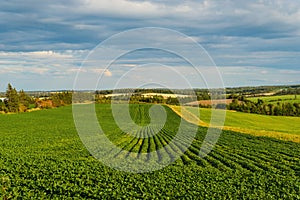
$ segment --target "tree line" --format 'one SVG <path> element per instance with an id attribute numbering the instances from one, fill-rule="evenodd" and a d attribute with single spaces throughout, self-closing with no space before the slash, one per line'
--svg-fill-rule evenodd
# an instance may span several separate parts
<path id="1" fill-rule="evenodd" d="M 271 103 L 265 102 L 261 99 L 258 99 L 257 102 L 253 102 L 249 100 L 247 100 L 244 96 L 240 96 L 240 97 L 233 99 L 233 100 L 227 107 L 227 109 L 232 110 L 243 112 L 259 114 L 267 115 L 282 116 L 300 116 L 300 103 L 294 102 L 296 103 L 284 102 L 278 102 L 273 104 Z"/>
<path id="2" fill-rule="evenodd" d="M 296 94 L 294 95 L 299 94 L 300 94 L 300 87 L 294 87 L 296 88 L 290 87 L 292 88 L 283 89 L 276 93 L 276 95 L 291 95 Z"/>
<path id="3" fill-rule="evenodd" d="M 198 100 L 194 97 L 188 97 L 190 96 L 184 97 L 163 97 L 162 95 L 144 96 L 140 94 L 134 94 L 129 97 L 129 95 L 122 95 L 113 97 L 109 96 L 99 95 L 95 95 L 95 102 L 97 103 L 104 104 L 114 102 L 120 102 L 138 103 L 144 103 L 161 104 L 178 105 Z"/>
<path id="4" fill-rule="evenodd" d="M 24 92 L 24 90 L 17 91 L 9 82 L 5 95 L 5 98 L 0 99 L 0 110 L 1 112 L 10 113 L 14 113 L 25 112 L 33 108 L 43 108 L 41 109 L 48 108 L 57 107 L 71 104 L 72 102 L 72 92 L 70 92 L 52 93 L 49 97 L 41 98 L 35 98 L 30 96 Z"/>
<path id="5" fill-rule="evenodd" d="M 29 96 L 22 90 L 19 91 L 19 92 L 14 88 L 9 83 L 5 94 L 5 98 L 2 100 L 0 100 L 0 111 L 4 111 L 5 113 L 10 112 L 25 112 L 30 108 L 31 104 L 34 104 L 34 99 Z"/>

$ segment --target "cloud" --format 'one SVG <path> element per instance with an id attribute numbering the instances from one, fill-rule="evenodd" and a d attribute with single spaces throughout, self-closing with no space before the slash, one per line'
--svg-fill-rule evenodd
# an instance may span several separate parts
<path id="1" fill-rule="evenodd" d="M 73 68 L 80 66 L 81 63 L 86 52 L 84 51 L 73 51 L 67 51 L 56 52 L 52 51 L 45 51 L 23 52 L 0 52 L 0 75 L 14 74 L 18 73 L 20 75 L 32 77 L 37 76 L 51 76 L 55 77 L 60 76 L 63 74 L 67 75 L 75 72 Z"/>
<path id="2" fill-rule="evenodd" d="M 81 72 L 88 73 L 92 73 L 90 72 L 97 74 L 98 74 L 98 76 L 102 75 L 102 74 L 107 77 L 111 77 L 112 76 L 112 72 L 108 69 L 96 68 L 91 68 L 89 69 L 87 68 L 85 69 Z"/>
<path id="3" fill-rule="evenodd" d="M 135 1 L 127 0 L 65 0 L 61 1 L 57 0 L 39 2 L 32 0 L 22 2 L 15 0 L 0 1 L 0 27 L 0 75 L 3 80 L 8 78 L 15 79 L 19 82 L 32 78 L 49 76 L 49 81 L 55 78 L 64 78 L 69 81 L 66 77 L 75 75 L 85 56 L 97 45 L 114 34 L 133 28 L 138 28 L 148 26 L 174 29 L 188 35 L 204 47 L 220 68 L 228 66 L 241 67 L 243 73 L 249 74 L 246 69 L 251 68 L 259 74 L 264 74 L 266 81 L 261 83 L 282 82 L 294 79 L 294 74 L 281 72 L 298 71 L 300 62 L 300 2 L 292 0 L 281 0 L 271 1 L 265 0 L 243 1 L 230 0 L 226 1 L 208 0 L 173 1 L 161 0 Z M 169 56 L 157 57 L 156 53 L 144 51 L 122 60 L 116 64 L 115 71 L 111 70 L 103 73 L 108 77 L 112 78 L 118 75 L 118 71 L 123 73 L 125 67 L 132 68 L 136 66 L 155 61 L 183 67 L 183 63 Z M 167 35 L 143 35 L 144 39 L 149 42 L 155 36 L 157 42 L 169 44 L 182 42 L 178 38 Z M 133 47 L 138 36 L 119 42 L 118 47 Z M 92 62 L 90 68 L 84 70 L 93 69 L 92 64 L 101 69 L 106 69 L 102 64 L 106 62 L 102 60 L 96 65 Z M 246 83 L 242 78 L 240 82 L 236 81 L 237 85 Z M 118 51 L 118 48 L 111 47 L 110 52 Z M 226 68 L 228 73 L 237 73 Z M 52 88 L 49 83 L 44 88 Z M 250 73 L 253 79 L 256 75 Z M 11 76 L 3 77 L 9 73 Z M 278 81 L 271 77 L 277 77 Z"/>
<path id="4" fill-rule="evenodd" d="M 0 14 L 2 21 L 0 35 L 5 38 L 2 50 L 6 49 L 17 50 L 16 48 L 26 47 L 26 51 L 31 45 L 32 51 L 35 46 L 39 48 L 43 45 L 50 45 L 44 49 L 58 49 L 63 47 L 75 49 L 82 48 L 90 48 L 112 34 L 130 28 L 145 26 L 160 26 L 170 28 L 174 28 L 196 38 L 202 35 L 221 36 L 251 37 L 266 38 L 279 38 L 299 35 L 300 29 L 300 3 L 296 1 L 250 1 L 252 2 L 226 1 L 222 2 L 216 1 L 172 1 L 172 3 L 165 1 L 149 1 L 105 0 L 101 1 L 93 0 L 46 1 L 39 3 L 30 0 L 23 3 L 12 1 L 2 1 L 0 4 L 2 11 Z"/>
<path id="5" fill-rule="evenodd" d="M 110 77 L 112 76 L 112 74 L 109 70 L 105 70 L 104 73 L 105 76 Z"/>
<path id="6" fill-rule="evenodd" d="M 299 80 L 300 70 L 285 70 L 273 68 L 269 68 L 254 66 L 224 66 L 219 68 L 221 74 L 224 81 L 225 86 L 230 87 L 238 85 L 243 86 L 247 86 L 270 85 L 279 84 L 282 85 L 295 84 L 299 84 Z"/>
<path id="7" fill-rule="evenodd" d="M 147 1 L 142 1 L 138 2 L 138 1 L 116 0 L 104 0 L 100 1 L 96 0 L 90 0 L 86 1 L 79 1 L 79 5 L 74 9 L 76 12 L 88 14 L 93 13 L 97 15 L 97 14 L 101 13 L 101 15 L 112 15 L 116 16 L 135 17 L 149 17 L 154 16 L 158 17 L 160 16 L 164 13 L 165 5 L 161 4 L 154 3 Z"/>

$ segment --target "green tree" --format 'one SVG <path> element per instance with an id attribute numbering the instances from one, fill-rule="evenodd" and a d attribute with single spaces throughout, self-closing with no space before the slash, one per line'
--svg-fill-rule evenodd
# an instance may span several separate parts
<path id="1" fill-rule="evenodd" d="M 57 94 L 52 94 L 51 97 L 52 102 L 54 107 L 58 107 L 62 106 L 62 101 L 59 96 L 59 94 L 55 93 Z"/>
<path id="2" fill-rule="evenodd" d="M 296 116 L 300 116 L 300 104 L 298 103 L 294 103 L 293 105 L 295 108 L 295 112 Z"/>
<path id="3" fill-rule="evenodd" d="M 279 101 L 275 107 L 274 108 L 274 112 L 273 110 L 274 114 L 275 115 L 277 116 L 282 115 L 282 107 Z"/>
<path id="4" fill-rule="evenodd" d="M 9 112 L 18 112 L 19 110 L 19 98 L 18 93 L 15 88 L 14 89 L 10 83 L 9 82 L 6 92 L 6 98 L 7 98 L 5 102 L 6 107 Z"/>
<path id="5" fill-rule="evenodd" d="M 22 90 L 20 90 L 19 93 L 19 98 L 20 104 L 21 104 L 27 108 L 29 108 L 30 102 L 31 102 L 31 98 Z"/>
<path id="6" fill-rule="evenodd" d="M 288 116 L 294 116 L 295 114 L 294 110 L 294 106 L 290 103 L 289 102 L 285 104 L 285 115 Z"/>
<path id="7" fill-rule="evenodd" d="M 233 100 L 229 105 L 229 109 L 232 110 L 238 110 L 239 108 L 239 104 L 237 99 L 233 99 Z"/>
<path id="8" fill-rule="evenodd" d="M 269 115 L 274 115 L 274 105 L 272 104 L 268 104 L 269 111 Z"/>
<path id="9" fill-rule="evenodd" d="M 6 107 L 4 101 L 0 100 L 0 111 L 6 111 Z"/>

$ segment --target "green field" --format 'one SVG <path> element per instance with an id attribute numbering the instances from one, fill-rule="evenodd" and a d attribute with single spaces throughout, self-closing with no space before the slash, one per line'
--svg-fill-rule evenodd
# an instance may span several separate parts
<path id="1" fill-rule="evenodd" d="M 55 109 L 44 110 L 28 113 L 5 115 L 0 115 L 0 185 L 0 193 L 3 199 L 12 199 L 16 198 L 25 199 L 66 199 L 72 198 L 103 199 L 111 198 L 126 199 L 130 198 L 149 199 L 169 198 L 174 199 L 182 198 L 205 199 L 300 199 L 300 147 L 299 143 L 287 142 L 270 138 L 253 136 L 230 131 L 224 131 L 213 150 L 208 156 L 201 159 L 198 155 L 202 142 L 207 130 L 205 127 L 199 127 L 196 137 L 185 153 L 171 165 L 161 170 L 148 173 L 129 173 L 111 169 L 92 157 L 83 145 L 76 131 L 72 116 L 72 107 L 68 106 Z M 107 136 L 117 145 L 132 152 L 151 152 L 161 148 L 163 155 L 157 155 L 157 163 L 161 162 L 163 157 L 170 157 L 183 149 L 186 141 L 175 141 L 172 146 L 164 147 L 177 134 L 180 117 L 169 108 L 165 107 L 168 117 L 167 123 L 159 133 L 150 138 L 136 139 L 121 131 L 113 121 L 110 105 L 96 105 L 97 116 Z M 144 126 L 150 123 L 148 111 L 151 105 L 131 105 L 130 113 L 136 123 Z M 186 135 L 190 135 L 188 129 L 196 125 L 187 124 Z M 120 156 L 126 159 L 126 155 L 119 154 L 114 157 Z"/>
<path id="2" fill-rule="evenodd" d="M 276 104 L 277 102 L 286 103 L 300 103 L 300 95 L 279 95 L 275 96 L 271 96 L 255 97 L 251 97 L 246 99 L 250 100 L 254 102 L 255 102 L 259 101 L 257 100 L 260 99 L 267 103 Z"/>
<path id="3" fill-rule="evenodd" d="M 296 134 L 300 135 L 300 117 L 276 116 L 261 115 L 257 114 L 238 112 L 230 111 L 226 111 L 225 126 L 236 127 L 253 130 L 263 131 L 272 131 L 276 132 L 292 134 Z M 206 123 L 210 123 L 211 117 L 211 109 L 200 108 L 200 119 Z M 191 107 L 186 107 L 187 110 L 196 115 L 198 111 L 199 113 L 199 108 Z M 223 111 L 216 110 L 216 113 Z"/>

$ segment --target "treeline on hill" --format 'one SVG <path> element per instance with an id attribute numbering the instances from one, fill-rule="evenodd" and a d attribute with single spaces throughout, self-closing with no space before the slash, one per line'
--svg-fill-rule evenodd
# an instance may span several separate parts
<path id="1" fill-rule="evenodd" d="M 40 98 L 36 98 L 32 97 L 27 94 L 22 90 L 18 91 L 14 88 L 9 83 L 5 94 L 5 98 L 0 99 L 0 112 L 11 113 L 25 112 L 30 109 L 37 108 L 48 108 L 57 107 L 65 105 L 68 105 L 72 103 L 72 93 L 69 92 L 53 93 L 48 97 Z"/>
<path id="2" fill-rule="evenodd" d="M 280 102 L 275 103 L 277 104 L 268 103 L 270 102 L 265 102 L 261 99 L 259 99 L 255 102 L 248 100 L 243 96 L 239 96 L 234 98 L 232 102 L 228 106 L 227 104 L 227 109 L 232 110 L 234 110 L 242 112 L 260 114 L 266 115 L 283 116 L 300 116 L 300 103 Z M 296 99 L 296 94 L 295 97 Z"/>
<path id="3" fill-rule="evenodd" d="M 35 107 L 33 106 L 35 102 L 34 99 L 29 96 L 22 90 L 18 92 L 16 89 L 11 86 L 11 84 L 8 84 L 7 90 L 5 96 L 5 98 L 0 100 L 0 111 L 4 111 L 5 113 L 10 112 L 23 112 L 27 111 L 30 107 Z"/>
<path id="4" fill-rule="evenodd" d="M 111 99 L 118 100 L 123 100 L 128 99 L 128 95 L 131 95 L 130 100 L 131 103 L 141 102 L 148 103 L 161 103 L 166 104 L 179 105 L 179 102 L 184 103 L 199 100 L 211 100 L 210 92 L 218 94 L 218 88 L 211 91 L 207 89 L 178 89 L 156 88 L 151 88 L 147 89 L 143 88 L 137 89 L 124 88 L 126 89 L 105 90 L 95 91 L 96 98 L 96 102 L 102 103 L 111 101 Z M 164 94 L 168 94 L 187 95 L 184 97 L 176 97 L 178 98 L 164 96 Z M 111 94 L 120 94 L 122 95 L 112 97 L 107 95 Z M 158 95 L 146 96 L 143 95 L 149 93 L 153 93 Z M 223 91 L 221 91 L 220 94 L 221 96 Z M 224 98 L 224 94 L 222 97 Z"/>
<path id="5" fill-rule="evenodd" d="M 120 102 L 129 100 L 130 103 L 156 103 L 163 104 L 178 105 L 194 101 L 205 100 L 210 100 L 211 98 L 209 90 L 205 89 L 172 89 L 172 90 L 164 88 L 142 89 L 133 89 L 127 88 L 129 89 L 104 90 L 98 91 L 95 92 L 95 101 L 98 103 L 110 103 L 111 101 Z M 167 96 L 164 94 L 168 94 L 185 95 L 183 96 L 174 97 L 170 96 Z M 218 94 L 218 90 L 215 90 L 214 93 Z M 153 95 L 147 96 L 147 95 L 146 94 L 150 93 Z M 113 94 L 117 94 L 114 96 L 108 96 Z M 222 96 L 222 91 L 220 93 Z M 224 94 L 222 97 L 224 98 Z"/>
<path id="6" fill-rule="evenodd" d="M 140 94 L 150 93 L 169 94 L 176 94 L 185 95 L 198 96 L 196 97 L 200 99 L 198 100 L 206 100 L 210 99 L 209 90 L 207 89 L 172 89 L 172 90 L 165 88 L 137 88 L 139 89 L 124 88 L 124 89 L 104 90 L 98 90 L 94 93 L 101 96 L 101 95 L 118 94 L 125 94 L 123 95 L 129 94 L 142 95 Z"/>
<path id="7" fill-rule="evenodd" d="M 119 102 L 123 102 L 128 101 L 133 104 L 136 103 L 145 103 L 162 104 L 179 105 L 183 103 L 187 103 L 192 101 L 196 101 L 196 99 L 192 97 L 181 97 L 177 98 L 173 97 L 164 97 L 161 95 L 154 95 L 150 97 L 147 97 L 140 94 L 135 94 L 130 96 L 128 95 L 122 95 L 115 97 L 109 97 L 101 95 L 96 95 L 95 101 L 97 102 L 95 103 L 104 103 Z"/>
<path id="8" fill-rule="evenodd" d="M 287 95 L 300 94 L 300 87 L 294 87 L 294 88 L 292 87 L 290 88 L 283 89 L 276 93 L 276 95 Z"/>
<path id="9" fill-rule="evenodd" d="M 56 92 L 54 93 L 50 93 L 52 94 L 48 97 L 44 98 L 36 98 L 36 107 L 41 108 L 46 108 L 46 109 L 50 108 L 63 106 L 72 104 L 72 92 Z"/>
<path id="10" fill-rule="evenodd" d="M 276 95 L 293 94 L 300 94 L 300 85 L 282 85 L 280 86 L 261 86 L 251 87 L 253 86 L 246 87 L 242 87 L 226 88 L 226 93 L 229 94 L 236 94 L 250 96 L 262 95 L 265 93 L 271 93 L 275 91 Z"/>
<path id="11" fill-rule="evenodd" d="M 128 89 L 104 90 L 94 92 L 92 91 L 77 91 L 75 96 L 75 103 L 87 103 L 95 101 L 97 103 L 110 103 L 113 101 L 118 103 L 127 102 L 129 99 L 129 103 L 154 103 L 163 104 L 178 105 L 201 100 L 211 100 L 211 92 L 215 93 L 218 95 L 213 94 L 215 99 L 219 97 L 223 100 L 225 98 L 222 90 L 215 89 L 211 90 L 205 89 L 176 89 L 172 90 L 163 88 L 145 89 Z M 294 86 L 269 86 L 251 87 L 227 88 L 227 99 L 233 99 L 230 104 L 220 104 L 216 105 L 216 108 L 234 110 L 242 112 L 270 115 L 285 116 L 300 116 L 300 103 L 280 102 L 274 103 L 264 101 L 260 99 L 256 102 L 251 101 L 246 98 L 246 96 L 253 96 L 273 91 L 277 91 L 275 95 L 300 94 L 300 88 L 299 84 Z M 0 112 L 25 112 L 30 109 L 35 108 L 39 108 L 44 109 L 62 106 L 72 104 L 73 91 L 45 92 L 34 92 L 35 96 L 27 95 L 32 93 L 26 93 L 22 90 L 18 91 L 10 85 L 9 83 L 5 94 L 5 98 L 0 99 Z M 163 94 L 174 94 L 183 95 L 185 96 L 173 97 Z M 211 105 L 201 105 L 200 103 L 199 107 L 211 107 Z M 144 95 L 148 93 L 154 93 L 149 96 Z M 115 96 L 111 94 L 118 94 Z"/>

